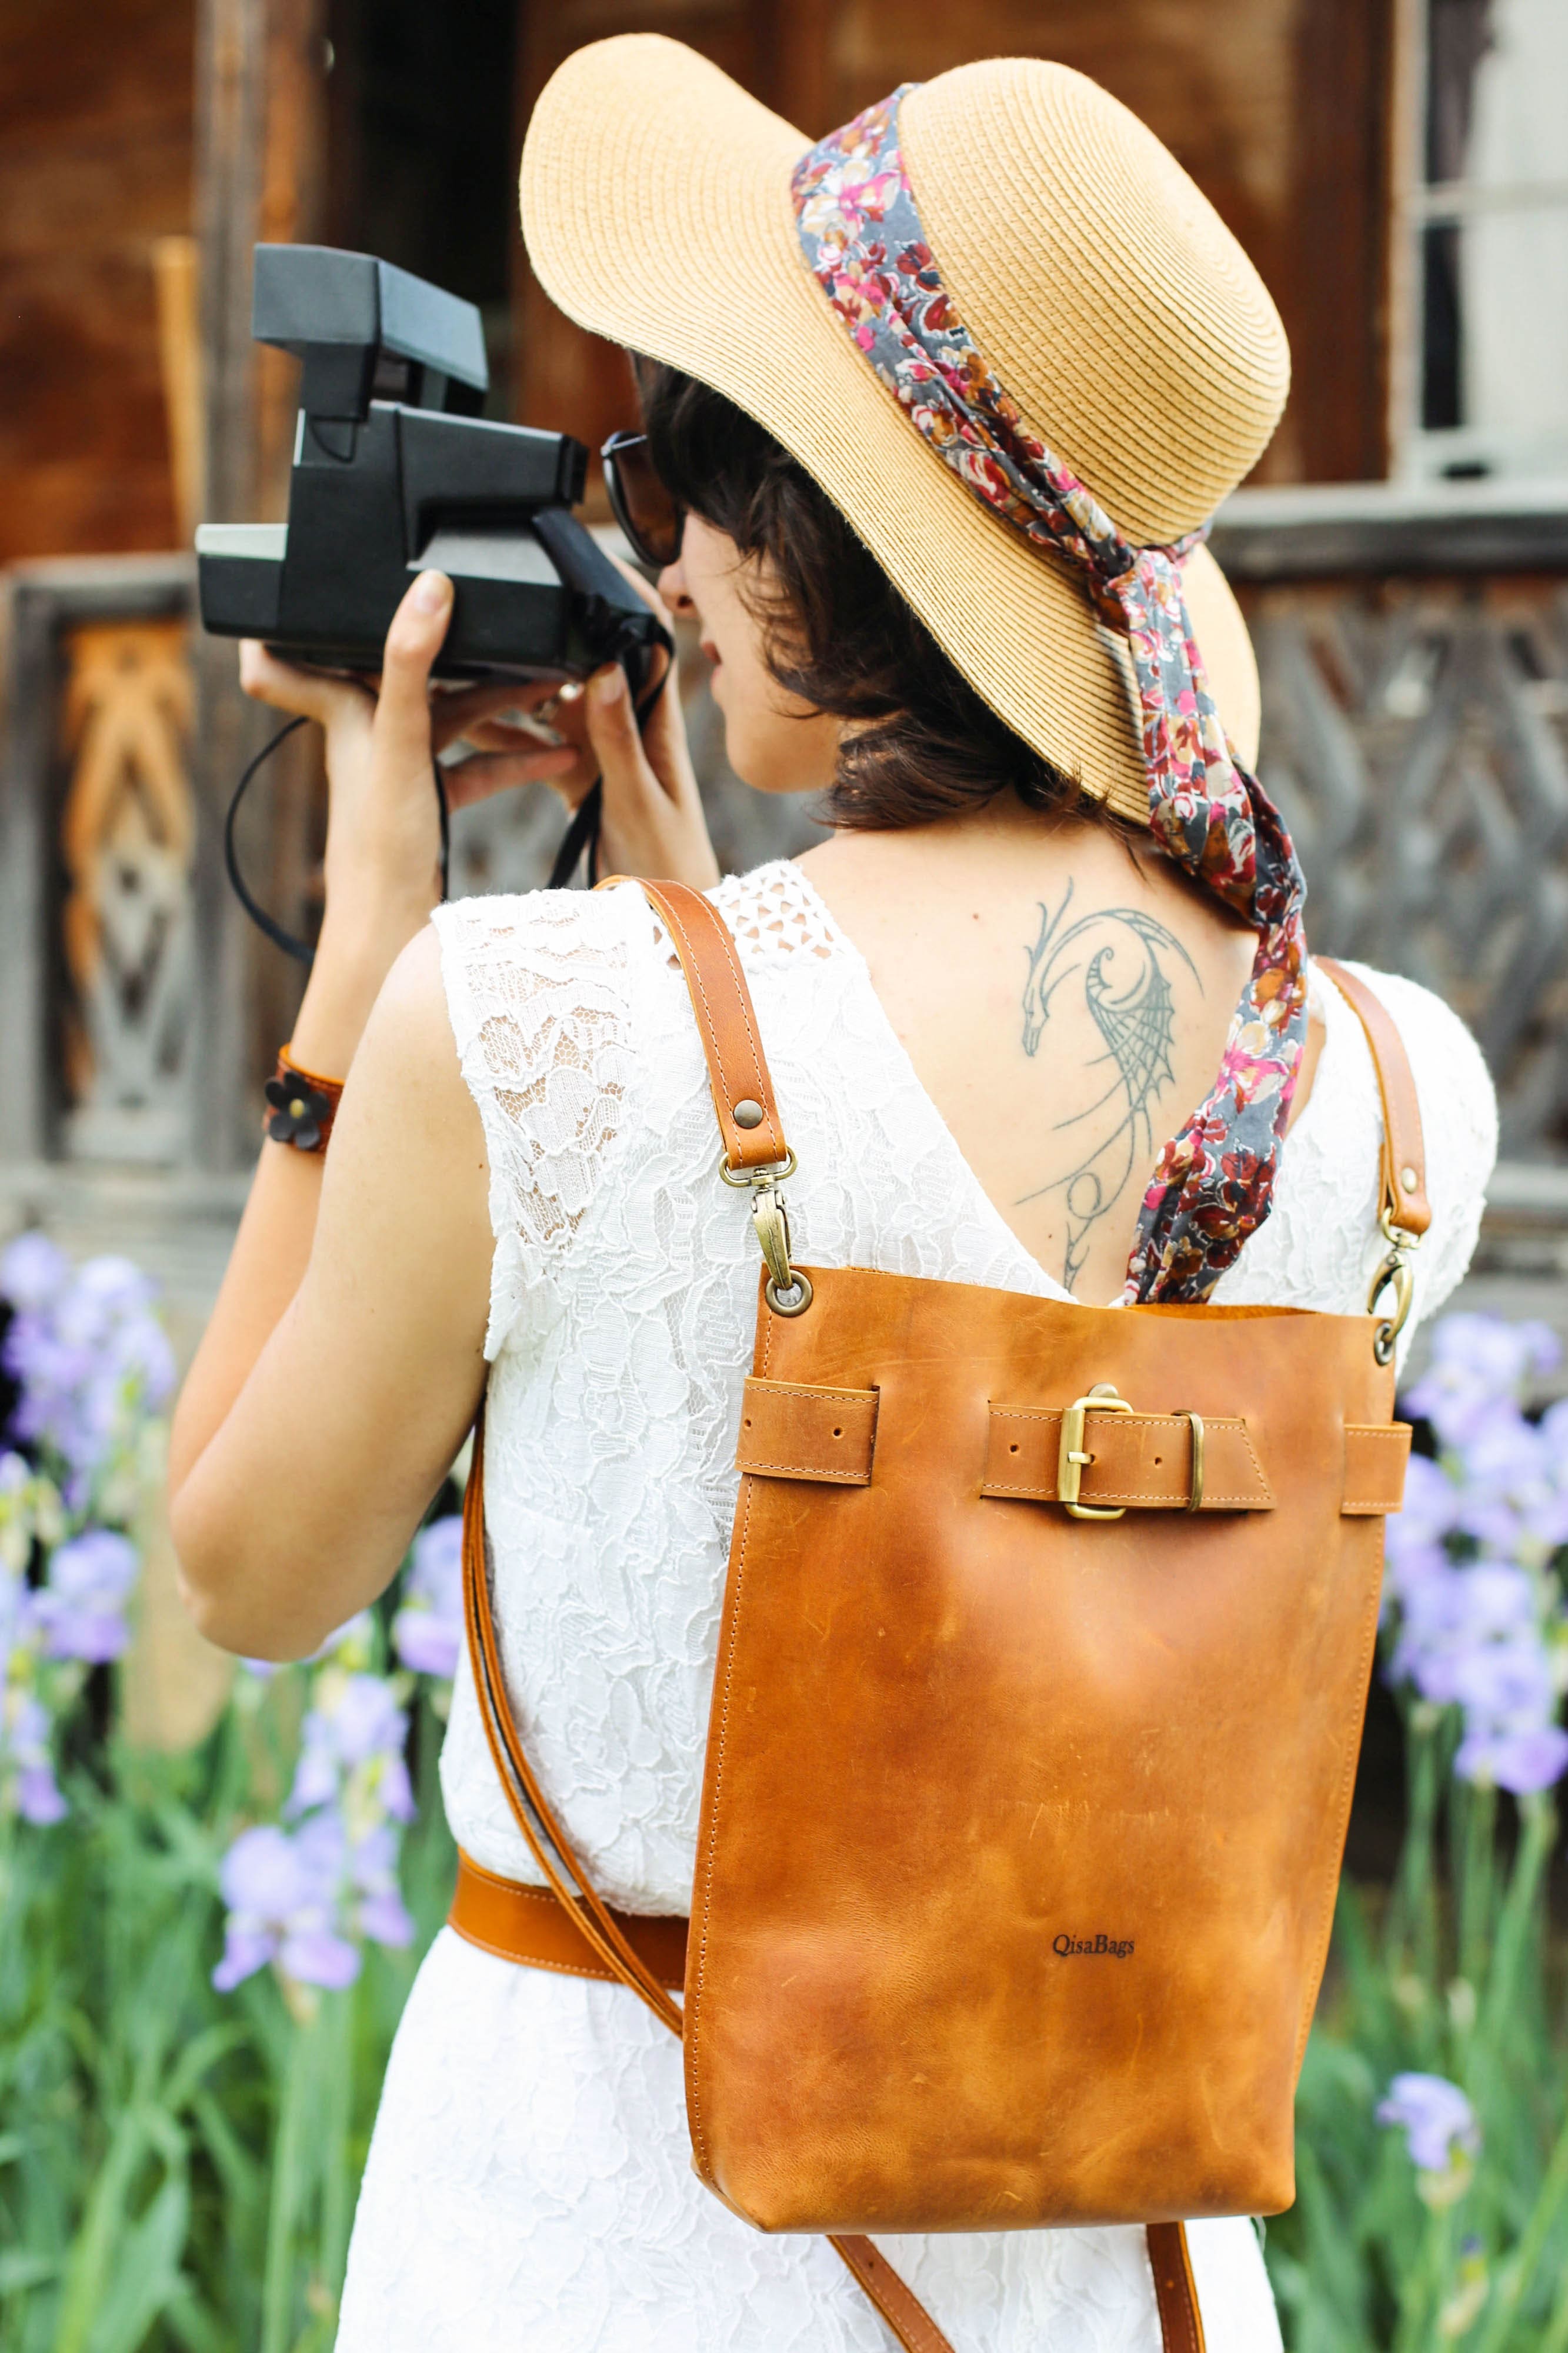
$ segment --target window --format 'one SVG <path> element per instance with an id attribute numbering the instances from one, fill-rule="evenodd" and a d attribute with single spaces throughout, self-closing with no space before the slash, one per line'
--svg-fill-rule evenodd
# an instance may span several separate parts
<path id="1" fill-rule="evenodd" d="M 1420 175 L 1408 216 L 1416 243 L 1415 281 L 1418 363 L 1399 470 L 1415 479 L 1568 473 L 1568 6 L 1563 0 L 1426 0 Z"/>

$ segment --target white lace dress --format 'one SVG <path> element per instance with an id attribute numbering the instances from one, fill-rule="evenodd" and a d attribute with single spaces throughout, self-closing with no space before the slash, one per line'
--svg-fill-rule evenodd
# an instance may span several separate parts
<path id="1" fill-rule="evenodd" d="M 512 1700 L 542 1781 L 602 1894 L 631 1911 L 681 1913 L 689 1905 L 707 1716 L 736 1478 L 731 1461 L 757 1293 L 755 1245 L 744 1198 L 721 1185 L 708 1078 L 682 981 L 646 902 L 631 885 L 611 892 L 466 900 L 437 913 L 452 1029 L 488 1139 L 494 1236 L 486 1488 L 499 1626 Z M 690 2173 L 679 2044 L 626 1989 L 508 1965 L 443 1930 L 418 1976 L 395 2044 L 355 2225 L 337 2346 L 348 2353 L 887 2353 L 888 2333 L 824 2241 L 758 2234 L 721 2208 Z M 801 1259 L 1062 1295 L 991 1205 L 914 1074 L 855 951 L 798 868 L 782 861 L 721 885 L 718 902 L 737 934 L 798 1168 L 789 1199 Z M 963 2353 L 1157 2353 L 1160 2333 L 1141 2230 L 889 2238 L 882 2245 Z M 1377 1090 L 1359 1025 L 1338 994 L 1317 983 L 1328 1035 L 1311 1096 L 1287 1145 L 1272 1215 L 1217 1290 L 1220 1299 L 1359 1312 L 1376 1261 Z M 1496 1142 L 1492 1092 L 1473 1040 L 1444 1005 L 1409 982 L 1376 977 L 1413 1056 L 1426 1125 L 1435 1221 L 1416 1273 L 1416 1313 L 1437 1306 L 1466 1269 Z M 1254 2225 L 1245 2219 L 1193 2225 L 1190 2240 L 1210 2353 L 1263 2353 L 1280 2340 Z M 446 1806 L 458 1840 L 484 1865 L 523 1880 L 538 1878 L 494 1777 L 465 1670 L 441 1760 Z"/>

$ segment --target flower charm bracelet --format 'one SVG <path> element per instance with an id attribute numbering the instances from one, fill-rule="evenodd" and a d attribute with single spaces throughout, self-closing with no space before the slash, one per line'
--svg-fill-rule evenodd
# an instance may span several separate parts
<path id="1" fill-rule="evenodd" d="M 266 1083 L 265 1095 L 268 1106 L 264 1124 L 268 1139 L 310 1153 L 325 1153 L 342 1090 L 342 1083 L 302 1070 L 290 1061 L 287 1046 L 279 1053 L 274 1075 Z"/>

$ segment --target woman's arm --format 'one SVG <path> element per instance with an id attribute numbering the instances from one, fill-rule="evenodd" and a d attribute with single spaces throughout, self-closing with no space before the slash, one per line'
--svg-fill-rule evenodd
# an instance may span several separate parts
<path id="1" fill-rule="evenodd" d="M 673 691 L 640 742 L 624 693 L 604 693 L 600 679 L 562 717 L 559 748 L 495 723 L 498 709 L 538 702 L 548 688 L 483 687 L 429 701 L 429 671 L 450 617 L 450 583 L 425 574 L 406 596 L 389 633 L 380 691 L 289 668 L 247 645 L 241 670 L 247 691 L 325 725 L 330 793 L 323 923 L 315 963 L 291 1041 L 297 1064 L 347 1082 L 328 1157 L 266 1143 L 226 1278 L 177 1407 L 170 1448 L 171 1519 L 189 1608 L 211 1640 L 255 1656 L 304 1653 L 385 1585 L 465 1432 L 479 1398 L 491 1244 L 480 1124 L 458 1068 L 428 916 L 438 896 L 438 817 L 430 772 L 432 750 L 462 736 L 487 748 L 445 773 L 454 807 L 513 784 L 547 780 L 572 803 L 603 768 L 607 851 L 626 870 L 710 881 L 714 871 Z"/>
<path id="2" fill-rule="evenodd" d="M 399 958 L 363 1032 L 314 1196 L 287 1203 L 312 1226 L 307 1266 L 266 1332 L 261 1285 L 243 1303 L 258 1344 L 246 1363 L 237 1317 L 224 1371 L 238 1390 L 191 1464 L 177 1475 L 171 1518 L 188 1606 L 210 1640 L 253 1656 L 301 1656 L 385 1587 L 470 1424 L 484 1383 L 483 1345 L 492 1245 L 481 1124 L 459 1071 L 443 998 L 435 934 L 427 926 Z M 258 1207 L 258 1231 L 284 1202 L 277 1193 Z M 279 1161 L 307 1157 L 268 1145 Z"/>

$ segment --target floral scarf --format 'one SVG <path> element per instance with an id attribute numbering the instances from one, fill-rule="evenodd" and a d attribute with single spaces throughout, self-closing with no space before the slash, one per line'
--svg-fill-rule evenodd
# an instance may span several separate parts
<path id="1" fill-rule="evenodd" d="M 1258 949 L 1211 1093 L 1163 1150 L 1144 1198 L 1122 1297 L 1126 1303 L 1202 1302 L 1268 1212 L 1284 1129 L 1308 1029 L 1303 877 L 1286 828 L 1259 785 L 1237 761 L 1215 710 L 1185 606 L 1180 565 L 1203 531 L 1162 548 L 1128 543 L 1083 484 L 1030 432 L 956 313 L 927 245 L 899 146 L 898 111 L 909 83 L 809 150 L 793 174 L 798 234 L 808 265 L 855 341 L 923 437 L 972 492 L 1041 550 L 1078 565 L 1098 614 L 1128 642 L 1137 684 L 1152 836 L 1163 849 L 1240 913 L 1258 932 Z"/>

